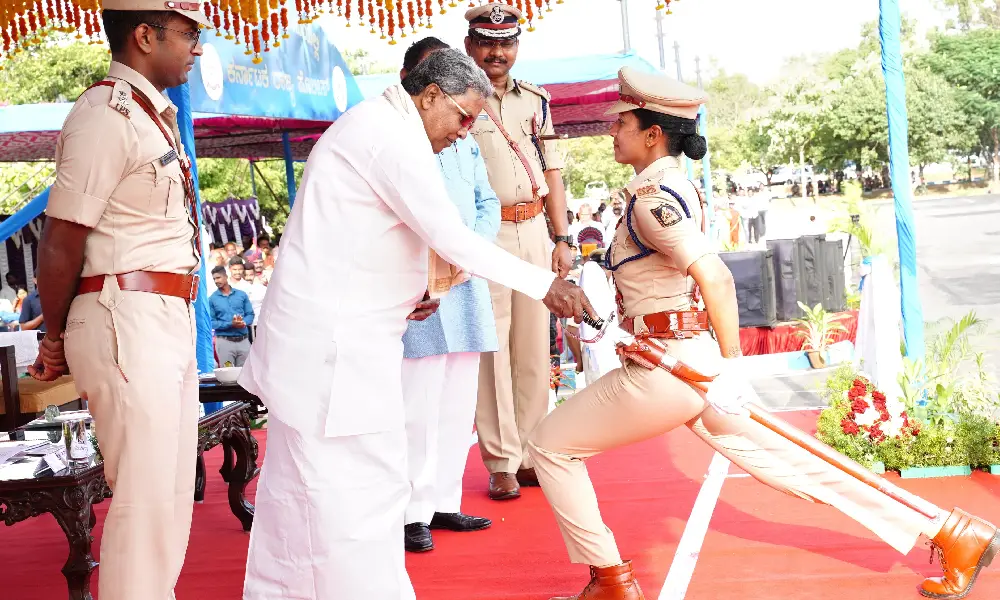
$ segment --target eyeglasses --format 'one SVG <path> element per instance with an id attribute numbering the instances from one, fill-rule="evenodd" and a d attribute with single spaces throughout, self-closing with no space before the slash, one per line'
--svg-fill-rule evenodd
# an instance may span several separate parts
<path id="1" fill-rule="evenodd" d="M 175 32 L 185 36 L 192 47 L 196 46 L 199 42 L 201 33 L 200 29 L 193 31 L 184 31 L 170 28 L 159 25 L 146 23 L 148 26 L 162 30 Z"/>
<path id="2" fill-rule="evenodd" d="M 491 40 L 479 38 L 473 38 L 473 42 L 481 49 L 490 49 L 494 47 L 499 47 L 506 50 L 512 49 L 518 44 L 518 39 Z"/>
<path id="3" fill-rule="evenodd" d="M 475 122 L 476 116 L 470 114 L 464 109 L 448 94 L 442 91 L 442 92 L 452 103 L 459 111 L 463 117 L 460 124 L 462 129 L 470 129 Z"/>

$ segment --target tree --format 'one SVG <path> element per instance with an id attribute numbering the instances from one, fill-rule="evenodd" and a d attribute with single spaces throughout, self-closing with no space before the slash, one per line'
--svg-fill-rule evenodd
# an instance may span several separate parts
<path id="1" fill-rule="evenodd" d="M 396 73 L 400 70 L 379 62 L 372 58 L 368 52 L 361 49 L 343 51 L 342 55 L 353 75 L 357 76 L 361 75 L 378 74 Z"/>
<path id="2" fill-rule="evenodd" d="M 943 0 L 944 5 L 957 9 L 959 28 L 967 31 L 976 25 L 983 25 L 995 29 L 1000 29 L 1000 3 L 995 0 Z"/>
<path id="3" fill-rule="evenodd" d="M 992 179 L 994 184 L 1000 183 L 1000 29 L 978 29 L 958 34 L 948 35 L 937 34 L 931 38 L 931 52 L 924 58 L 928 67 L 954 86 L 960 87 L 963 92 L 958 101 L 968 121 L 976 126 L 981 141 L 979 145 L 982 150 L 990 153 L 992 157 Z"/>
<path id="4" fill-rule="evenodd" d="M 609 136 L 579 138 L 563 142 L 563 148 L 567 152 L 566 165 L 563 174 L 567 187 L 575 198 L 583 197 L 586 184 L 592 181 L 604 181 L 609 189 L 622 188 L 635 174 L 629 166 L 618 164 L 614 159 L 613 142 Z"/>
<path id="5" fill-rule="evenodd" d="M 815 76 L 805 76 L 800 78 L 782 81 L 774 90 L 775 94 L 770 112 L 761 119 L 761 135 L 766 135 L 770 141 L 769 152 L 776 158 L 790 162 L 798 162 L 801 170 L 801 193 L 803 198 L 807 195 L 805 165 L 807 154 L 812 154 L 812 144 L 817 135 L 827 109 L 826 99 L 830 91 L 830 83 Z"/>
<path id="6" fill-rule="evenodd" d="M 29 46 L 22 50 L 0 70 L 0 103 L 20 104 L 58 102 L 74 102 L 90 85 L 106 76 L 110 62 L 108 52 L 100 46 L 79 42 L 64 44 L 58 38 L 51 43 L 39 46 Z"/>

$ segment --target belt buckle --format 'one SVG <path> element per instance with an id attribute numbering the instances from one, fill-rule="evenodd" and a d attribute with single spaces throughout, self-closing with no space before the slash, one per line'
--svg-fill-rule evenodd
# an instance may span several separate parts
<path id="1" fill-rule="evenodd" d="M 198 288 L 200 280 L 199 274 L 192 274 L 191 279 L 191 283 L 190 288 L 188 294 L 188 300 L 192 302 L 196 300 Z"/>
<path id="2" fill-rule="evenodd" d="M 514 205 L 514 222 L 522 222 L 527 220 L 527 210 L 528 204 L 523 202 Z"/>

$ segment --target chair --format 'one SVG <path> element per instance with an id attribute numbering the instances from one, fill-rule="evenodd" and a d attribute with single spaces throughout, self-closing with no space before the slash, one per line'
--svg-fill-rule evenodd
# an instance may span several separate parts
<path id="1" fill-rule="evenodd" d="M 30 378 L 18 378 L 14 346 L 2 346 L 0 350 L 0 388 L 2 392 L 0 399 L 0 431 L 11 432 L 44 414 L 45 408 L 50 405 L 75 410 L 83 409 L 83 403 L 77 392 L 73 376 L 65 375 L 52 382 L 43 382 Z"/>

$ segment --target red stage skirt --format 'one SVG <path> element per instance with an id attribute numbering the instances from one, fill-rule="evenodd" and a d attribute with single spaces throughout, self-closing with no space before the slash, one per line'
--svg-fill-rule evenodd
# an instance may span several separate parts
<path id="1" fill-rule="evenodd" d="M 760 327 L 756 328 L 740 328 L 740 340 L 743 354 L 747 356 L 799 351 L 803 349 L 804 338 L 794 333 L 800 328 L 795 323 L 779 324 L 773 328 Z M 848 311 L 841 314 L 840 322 L 847 330 L 833 334 L 833 341 L 838 342 L 846 340 L 855 341 L 858 323 L 858 311 Z"/>

